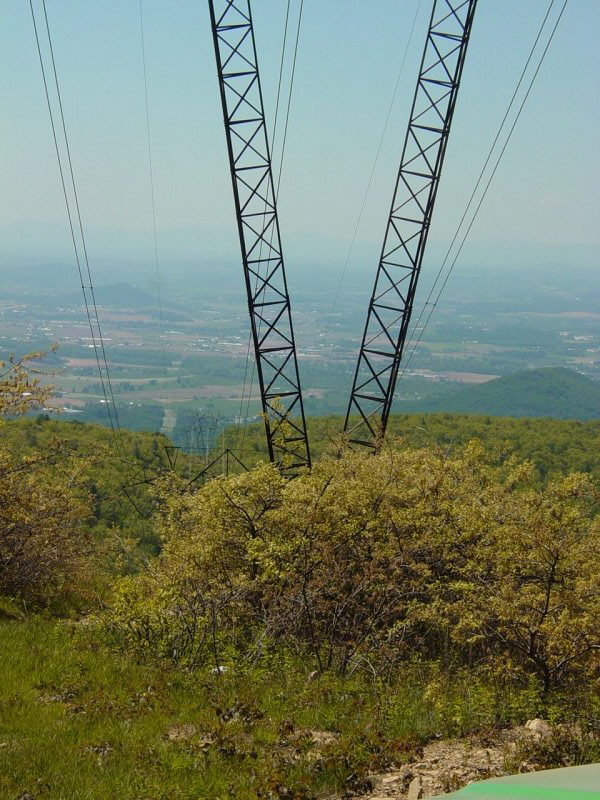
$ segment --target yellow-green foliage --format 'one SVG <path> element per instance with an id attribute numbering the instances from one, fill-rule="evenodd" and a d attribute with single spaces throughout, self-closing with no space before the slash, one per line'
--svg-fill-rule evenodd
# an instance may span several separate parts
<path id="1" fill-rule="evenodd" d="M 82 524 L 89 513 L 85 492 L 75 492 L 82 466 L 75 462 L 57 441 L 51 447 L 18 458 L 6 447 L 0 445 L 0 594 L 19 597 L 23 600 L 49 604 L 74 592 L 89 583 L 88 537 Z M 40 388 L 27 363 L 43 354 L 33 353 L 20 360 L 0 363 L 4 370 L 0 375 L 0 430 L 5 426 L 2 415 L 23 412 L 44 402 L 50 390 Z"/>
<path id="2" fill-rule="evenodd" d="M 159 434 L 121 431 L 120 441 L 123 446 L 124 455 L 118 452 L 113 434 L 109 428 L 72 420 L 50 420 L 47 415 L 41 415 L 8 419 L 2 424 L 2 440 L 6 450 L 14 460 L 38 459 L 51 453 L 59 446 L 62 455 L 78 461 L 81 468 L 78 485 L 90 500 L 90 514 L 86 524 L 97 540 L 110 538 L 116 529 L 120 537 L 139 540 L 146 551 L 155 552 L 157 543 L 150 522 L 145 518 L 154 504 L 143 481 L 144 474 L 151 479 L 157 472 L 169 468 L 165 448 L 170 440 Z M 135 505 L 124 495 L 123 486 L 127 487 L 128 494 L 134 499 Z"/>
<path id="3" fill-rule="evenodd" d="M 16 596 L 46 604 L 68 594 L 77 586 L 82 589 L 89 577 L 89 538 L 83 524 L 89 512 L 85 502 L 72 491 L 72 484 L 77 480 L 78 466 L 66 458 L 59 466 L 55 463 L 42 463 L 33 459 L 15 460 L 0 448 L 0 506 L 2 518 L 0 530 L 0 594 Z"/>
<path id="4" fill-rule="evenodd" d="M 585 421 L 543 418 L 514 418 L 485 415 L 484 414 L 434 413 L 395 413 L 390 416 L 387 435 L 401 436 L 405 447 L 416 448 L 441 446 L 450 451 L 455 451 L 475 438 L 482 442 L 488 454 L 501 463 L 515 453 L 521 460 L 531 460 L 535 467 L 537 475 L 542 481 L 572 471 L 586 472 L 600 479 L 600 419 Z M 247 467 L 255 466 L 260 459 L 266 460 L 264 427 L 261 422 L 248 426 L 242 436 L 235 425 L 225 431 L 225 445 L 234 449 Z M 343 425 L 343 417 L 331 416 L 309 417 L 307 421 L 312 457 L 316 459 L 329 451 L 332 441 L 339 440 Z M 214 452 L 215 458 L 221 450 Z"/>
<path id="5" fill-rule="evenodd" d="M 169 441 L 159 435 L 121 433 L 122 452 L 117 452 L 109 429 L 73 422 L 51 421 L 47 414 L 25 417 L 21 415 L 44 405 L 50 393 L 50 387 L 40 387 L 31 360 L 37 361 L 45 354 L 33 353 L 19 359 L 0 363 L 0 594 L 12 596 L 29 604 L 49 606 L 62 612 L 96 601 L 113 574 L 131 570 L 142 552 L 156 552 L 158 545 L 151 523 L 138 512 L 152 508 L 152 500 L 140 476 L 144 474 L 151 477 L 166 466 L 167 458 L 162 446 Z M 123 487 L 130 483 L 128 492 L 136 506 L 125 497 Z"/>
<path id="6" fill-rule="evenodd" d="M 520 680 L 534 672 L 546 688 L 573 675 L 595 676 L 598 667 L 600 595 L 600 528 L 597 515 L 597 492 L 589 478 L 576 474 L 539 487 L 533 480 L 531 466 L 510 461 L 501 468 L 487 465 L 482 448 L 474 444 L 452 457 L 437 449 L 405 450 L 394 444 L 373 457 L 346 451 L 342 458 L 323 458 L 308 472 L 287 483 L 271 465 L 240 476 L 216 480 L 192 493 L 174 478 L 163 484 L 160 529 L 164 544 L 162 555 L 143 574 L 119 583 L 114 604 L 102 622 L 122 647 L 191 664 L 255 658 L 275 644 L 310 652 L 318 669 L 387 671 L 411 656 L 470 664 L 504 665 Z"/>
<path id="7" fill-rule="evenodd" d="M 117 454 L 109 429 L 75 423 L 52 421 L 44 414 L 33 417 L 14 416 L 39 408 L 46 402 L 51 389 L 40 387 L 31 363 L 44 355 L 33 352 L 19 361 L 12 360 L 0 366 L 0 595 L 12 596 L 28 604 L 49 606 L 58 611 L 70 611 L 96 601 L 112 574 L 129 570 L 140 549 L 151 552 L 158 548 L 150 523 L 141 517 L 123 493 L 123 484 L 137 482 L 128 491 L 140 508 L 148 508 L 151 502 L 147 489 L 139 479 L 142 465 L 152 474 L 166 463 L 160 436 L 121 434 L 124 456 Z"/>
<path id="8" fill-rule="evenodd" d="M 11 358 L 7 361 L 0 361 L 0 415 L 22 413 L 30 409 L 42 406 L 51 394 L 53 387 L 49 386 L 42 387 L 37 376 L 39 371 L 31 363 L 44 358 L 45 352 L 31 352 L 19 359 Z"/>

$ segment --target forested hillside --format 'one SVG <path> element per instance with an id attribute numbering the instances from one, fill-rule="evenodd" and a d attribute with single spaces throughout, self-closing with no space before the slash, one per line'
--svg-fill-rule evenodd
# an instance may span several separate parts
<path id="1" fill-rule="evenodd" d="M 70 479 L 77 497 L 87 499 L 85 527 L 98 540 L 114 537 L 116 531 L 125 541 L 130 539 L 147 552 L 157 552 L 158 540 L 145 517 L 154 504 L 150 485 L 144 482 L 168 467 L 168 439 L 160 434 L 148 434 L 123 430 L 117 442 L 109 428 L 75 421 L 50 420 L 47 414 L 40 414 L 36 417 L 3 420 L 1 433 L 4 450 L 13 461 L 24 463 L 24 471 L 33 480 L 57 480 L 63 465 L 72 463 L 74 472 Z"/>
<path id="2" fill-rule="evenodd" d="M 440 393 L 438 397 L 425 399 L 411 403 L 404 401 L 403 406 L 408 410 L 482 413 L 500 416 L 527 417 L 551 417 L 583 420 L 600 418 L 600 384 L 574 370 L 556 367 L 524 370 L 500 377 L 482 384 L 450 389 Z"/>
<path id="3" fill-rule="evenodd" d="M 533 462 L 541 479 L 571 471 L 582 471 L 600 478 L 600 420 L 579 421 L 544 418 L 515 418 L 468 414 L 420 413 L 392 414 L 389 423 L 389 437 L 399 437 L 402 445 L 410 448 L 441 446 L 451 454 L 474 438 L 480 440 L 491 457 L 503 462 L 510 455 Z M 249 467 L 264 459 L 264 426 L 258 423 L 247 427 L 246 431 L 233 427 L 226 431 L 226 446 L 241 449 L 241 457 Z M 343 417 L 332 416 L 307 419 L 313 457 L 317 458 L 329 450 L 335 450 L 340 444 Z"/>

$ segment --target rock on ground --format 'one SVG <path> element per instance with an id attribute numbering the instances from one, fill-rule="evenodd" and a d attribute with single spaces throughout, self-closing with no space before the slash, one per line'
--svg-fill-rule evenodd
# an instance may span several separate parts
<path id="1" fill-rule="evenodd" d="M 385 773 L 369 776 L 374 788 L 371 793 L 363 796 L 368 800 L 419 800 L 454 791 L 472 782 L 507 774 L 506 759 L 514 753 L 520 741 L 528 737 L 541 738 L 549 724 L 542 720 L 535 720 L 536 725 L 495 732 L 485 736 L 480 735 L 454 741 L 442 740 L 431 742 L 423 748 L 422 758 Z"/>

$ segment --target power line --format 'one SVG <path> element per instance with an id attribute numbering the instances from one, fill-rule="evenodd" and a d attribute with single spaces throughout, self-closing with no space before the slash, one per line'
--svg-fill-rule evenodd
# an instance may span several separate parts
<path id="1" fill-rule="evenodd" d="M 291 0 L 287 0 L 286 15 L 284 25 L 284 32 L 278 79 L 278 84 L 275 107 L 275 111 L 273 129 L 271 139 L 271 152 L 274 152 L 276 134 L 279 108 L 283 73 L 287 40 L 288 28 Z"/>
<path id="2" fill-rule="evenodd" d="M 417 320 L 408 339 L 407 346 L 410 346 L 412 340 L 444 269 L 453 247 L 459 235 L 461 228 L 468 213 L 496 146 L 526 73 L 552 8 L 556 0 L 551 0 L 520 76 L 489 151 L 459 222 L 428 295 Z"/>
<path id="3" fill-rule="evenodd" d="M 569 0 L 564 0 L 563 4 L 519 108 L 487 182 L 455 255 L 434 301 L 430 306 L 430 311 L 416 341 L 409 354 L 401 373 L 400 378 L 404 375 L 421 340 L 428 324 L 458 259 L 501 161 L 528 98 Z M 549 8 L 545 16 L 510 103 L 494 141 L 476 185 L 443 262 L 435 282 L 424 306 L 427 305 L 454 243 L 457 239 L 459 230 L 466 216 L 476 190 L 482 178 L 483 173 L 489 161 L 518 89 L 522 81 L 547 19 L 555 0 L 551 0 Z M 422 310 L 407 345 L 410 346 L 416 332 L 418 323 L 423 313 Z"/>
<path id="4" fill-rule="evenodd" d="M 300 5 L 296 33 L 295 43 L 292 66 L 285 121 L 283 138 L 280 157 L 279 170 L 275 195 L 275 202 L 277 201 L 279 194 L 284 158 L 291 104 L 294 82 L 299 41 L 300 32 L 303 10 L 304 0 L 300 0 Z"/>
<path id="5" fill-rule="evenodd" d="M 36 19 L 32 0 L 30 0 L 30 7 L 38 53 L 56 153 L 71 235 L 82 291 L 86 313 L 90 329 L 102 389 L 111 427 L 118 451 L 125 457 L 125 451 L 104 345 L 92 281 L 75 180 L 62 103 L 62 102 L 45 1 L 42 0 L 42 4 L 56 91 L 59 107 L 60 117 L 74 199 L 81 246 L 89 285 L 85 284 L 81 258 L 75 232 L 75 227 L 69 199 L 52 106 L 50 96 Z M 85 288 L 89 289 L 93 310 L 93 319 Z M 100 359 L 101 354 L 106 374 L 105 380 Z"/>
<path id="6" fill-rule="evenodd" d="M 555 1 L 551 0 L 550 4 L 547 10 L 530 51 L 527 59 L 508 105 L 473 189 L 440 267 L 417 319 L 407 340 L 406 347 L 410 347 L 421 320 L 445 267 L 453 246 L 458 237 L 463 223 L 467 215 L 495 148 L 523 80 L 548 17 Z M 367 345 L 371 344 L 379 334 L 366 341 Z M 393 325 L 400 320 L 400 315 L 394 321 Z M 400 377 L 404 374 L 405 370 L 403 370 Z"/>
<path id="7" fill-rule="evenodd" d="M 342 270 L 325 327 L 325 334 L 329 331 L 334 310 L 337 303 L 355 243 L 376 168 L 391 115 L 401 78 L 403 73 L 408 52 L 411 43 L 422 1 L 418 1 L 396 81 L 378 145 L 360 208 Z"/>
<path id="8" fill-rule="evenodd" d="M 159 312 L 159 330 L 160 344 L 163 372 L 166 377 L 167 373 L 164 340 L 162 297 L 159 266 L 155 197 L 150 127 L 146 61 L 142 0 L 139 0 L 139 12 L 143 74 L 147 139 L 147 144 L 151 198 L 154 250 L 154 254 Z"/>

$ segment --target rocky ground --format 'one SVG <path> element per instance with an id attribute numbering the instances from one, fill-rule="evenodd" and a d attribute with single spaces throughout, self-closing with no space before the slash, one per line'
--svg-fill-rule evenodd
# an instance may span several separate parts
<path id="1" fill-rule="evenodd" d="M 446 740 L 434 741 L 423 747 L 419 760 L 408 763 L 397 769 L 382 774 L 370 776 L 371 792 L 363 796 L 370 800 L 419 800 L 457 790 L 471 782 L 518 772 L 531 771 L 540 766 L 526 758 L 543 742 L 553 735 L 549 725 L 543 719 L 530 720 L 524 727 L 494 732 L 489 735 L 451 741 Z"/>

